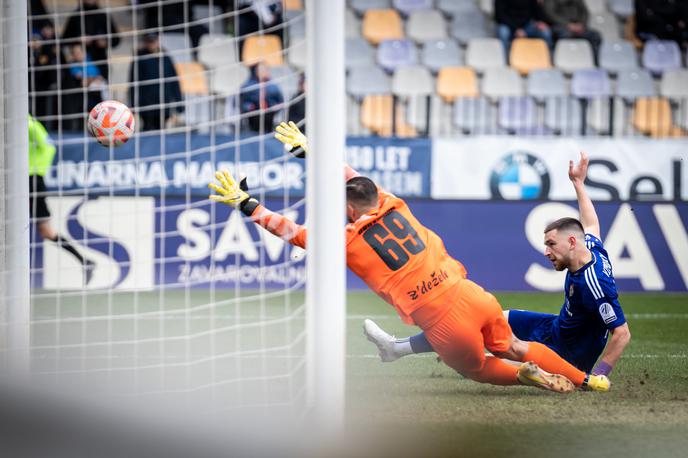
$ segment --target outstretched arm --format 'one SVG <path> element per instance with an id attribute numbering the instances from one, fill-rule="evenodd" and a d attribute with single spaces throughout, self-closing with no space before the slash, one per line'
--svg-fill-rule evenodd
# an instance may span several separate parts
<path id="1" fill-rule="evenodd" d="M 254 222 L 276 236 L 294 245 L 305 248 L 307 236 L 306 228 L 285 217 L 266 208 L 255 199 L 249 195 L 245 179 L 238 183 L 228 171 L 219 171 L 214 174 L 219 184 L 212 182 L 207 186 L 218 194 L 209 194 L 209 199 L 213 201 L 226 204 L 240 210 Z"/>
<path id="2" fill-rule="evenodd" d="M 599 374 L 608 375 L 620 358 L 631 337 L 630 331 L 627 323 L 625 323 L 610 331 L 612 334 L 610 339 L 599 361 L 593 370 L 593 374 Z"/>
<path id="3" fill-rule="evenodd" d="M 290 153 L 296 157 L 303 158 L 308 151 L 308 138 L 302 133 L 298 127 L 292 120 L 287 123 L 281 122 L 276 128 L 275 138 L 284 143 L 285 147 Z M 356 171 L 347 164 L 345 164 L 345 182 L 352 178 L 361 175 Z"/>
<path id="4" fill-rule="evenodd" d="M 598 238 L 600 237 L 600 230 L 599 221 L 594 206 L 585 189 L 585 182 L 589 160 L 585 152 L 580 153 L 581 158 L 579 163 L 575 167 L 573 161 L 569 161 L 569 177 L 572 182 L 576 192 L 580 216 L 580 220 L 586 233 L 589 233 Z"/>

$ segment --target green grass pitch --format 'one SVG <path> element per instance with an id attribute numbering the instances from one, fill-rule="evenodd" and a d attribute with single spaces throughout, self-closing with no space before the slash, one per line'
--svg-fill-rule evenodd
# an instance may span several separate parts
<path id="1" fill-rule="evenodd" d="M 411 356 L 392 363 L 380 363 L 375 347 L 362 336 L 362 321 L 366 316 L 375 319 L 384 329 L 401 337 L 417 333 L 417 328 L 404 325 L 393 309 L 370 292 L 349 292 L 348 297 L 346 378 L 346 426 L 349 440 L 339 455 L 375 456 L 558 457 L 688 457 L 688 294 L 622 294 L 621 299 L 633 338 L 612 376 L 612 391 L 608 393 L 577 392 L 566 396 L 526 387 L 498 387 L 480 384 L 462 378 L 431 354 Z M 203 362 L 192 366 L 178 365 L 163 373 L 171 380 L 210 373 L 212 360 L 220 364 L 225 360 L 218 352 L 244 351 L 271 345 L 278 348 L 296 339 L 303 327 L 303 293 L 260 300 L 245 298 L 235 300 L 233 291 L 168 290 L 148 293 L 91 293 L 87 295 L 62 295 L 58 302 L 51 292 L 35 292 L 33 302 L 32 344 L 40 347 L 38 364 L 50 370 L 63 363 L 67 369 L 75 367 L 71 357 L 88 356 L 93 367 L 103 364 L 119 367 L 155 365 L 165 356 L 167 363 L 189 352 L 200 355 Z M 561 304 L 562 294 L 532 293 L 497 293 L 503 307 L 557 313 Z M 228 359 L 220 374 L 226 377 L 245 377 L 266 361 L 246 355 L 240 360 Z M 277 381 L 273 385 L 249 382 L 242 391 L 243 400 L 255 388 L 256 401 L 264 400 L 268 392 L 278 397 L 289 394 L 283 382 Z M 293 355 L 303 354 L 303 346 L 282 352 L 267 368 L 279 368 Z M 292 314 L 291 325 L 269 319 Z M 81 345 L 105 339 L 116 343 L 104 346 Z M 166 320 L 158 320 L 154 313 L 164 308 Z M 303 383 L 292 382 L 291 393 L 298 392 Z M 220 332 L 207 332 L 213 325 L 223 328 Z M 257 327 L 244 325 L 257 322 L 269 323 Z M 53 362 L 56 354 L 65 361 Z"/>
<path id="2" fill-rule="evenodd" d="M 615 457 L 633 457 L 688 456 L 688 295 L 672 294 L 622 294 L 621 300 L 632 334 L 632 341 L 612 375 L 612 390 L 608 393 L 577 392 L 570 395 L 561 395 L 524 387 L 498 387 L 479 384 L 461 377 L 430 354 L 413 356 L 390 363 L 382 363 L 373 356 L 377 349 L 362 336 L 362 317 L 372 315 L 384 329 L 401 337 L 417 332 L 417 328 L 404 325 L 391 308 L 370 293 L 350 293 L 348 299 L 348 327 L 347 392 L 349 420 L 352 428 L 375 430 L 376 444 L 381 455 L 472 456 L 498 457 L 533 456 L 576 457 L 580 456 Z M 504 308 L 520 308 L 557 314 L 563 297 L 559 294 L 534 293 L 502 293 L 496 295 Z"/>

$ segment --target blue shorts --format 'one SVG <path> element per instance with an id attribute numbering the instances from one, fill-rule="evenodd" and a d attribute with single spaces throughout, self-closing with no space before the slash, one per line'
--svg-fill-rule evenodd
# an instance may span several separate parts
<path id="1" fill-rule="evenodd" d="M 520 340 L 537 342 L 546 345 L 556 351 L 553 333 L 553 322 L 557 317 L 557 315 L 533 312 L 522 310 L 509 310 L 508 321 L 514 335 Z"/>

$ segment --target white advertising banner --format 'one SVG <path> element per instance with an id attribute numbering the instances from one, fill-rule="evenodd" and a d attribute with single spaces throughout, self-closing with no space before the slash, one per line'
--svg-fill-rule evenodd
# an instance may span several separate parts
<path id="1" fill-rule="evenodd" d="M 673 200 L 688 201 L 688 140 L 622 139 L 532 138 L 501 136 L 488 136 L 453 139 L 434 139 L 433 144 L 431 194 L 433 199 L 562 200 L 575 200 L 575 194 L 568 178 L 569 160 L 578 161 L 580 151 L 586 151 L 590 159 L 587 187 L 592 200 L 648 200 L 652 201 Z"/>

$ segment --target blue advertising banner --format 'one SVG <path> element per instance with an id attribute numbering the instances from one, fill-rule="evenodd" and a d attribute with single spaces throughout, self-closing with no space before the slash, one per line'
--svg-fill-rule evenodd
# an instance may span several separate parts
<path id="1" fill-rule="evenodd" d="M 208 183 L 217 169 L 227 169 L 236 176 L 243 175 L 247 176 L 249 186 L 256 194 L 272 196 L 303 196 L 305 192 L 305 161 L 292 157 L 284 151 L 282 144 L 270 136 L 263 139 L 259 137 L 237 138 L 230 136 L 199 134 L 188 135 L 181 134 L 141 135 L 120 147 L 112 149 L 102 147 L 91 138 L 79 136 L 66 136 L 59 142 L 55 163 L 45 178 L 49 190 L 60 190 L 65 193 L 97 195 L 181 196 L 206 196 Z M 430 139 L 384 139 L 372 138 L 352 138 L 348 140 L 347 159 L 352 166 L 395 194 L 406 197 L 430 197 L 431 143 Z"/>
<path id="2" fill-rule="evenodd" d="M 56 228 L 71 238 L 82 253 L 97 264 L 88 289 L 149 289 L 158 286 L 189 286 L 204 288 L 213 283 L 218 287 L 273 288 L 299 288 L 306 279 L 302 252 L 258 227 L 239 212 L 222 205 L 212 205 L 207 199 L 195 199 L 104 196 L 94 199 L 69 196 L 52 198 L 48 201 Z M 467 267 L 470 278 L 492 291 L 560 291 L 564 283 L 564 272 L 556 272 L 544 255 L 543 230 L 547 223 L 561 217 L 579 215 L 574 203 L 557 202 L 439 201 L 417 199 L 408 202 L 415 216 L 442 238 L 449 253 Z M 623 203 L 597 202 L 596 206 L 602 229 L 602 239 L 609 254 L 619 291 L 686 291 L 688 283 L 688 203 Z M 83 289 L 81 267 L 74 257 L 50 243 L 36 245 L 32 253 L 34 285 L 54 289 Z M 301 223 L 305 220 L 303 201 L 269 198 L 264 201 L 268 207 Z M 365 284 L 349 273 L 349 287 L 365 289 Z"/>

